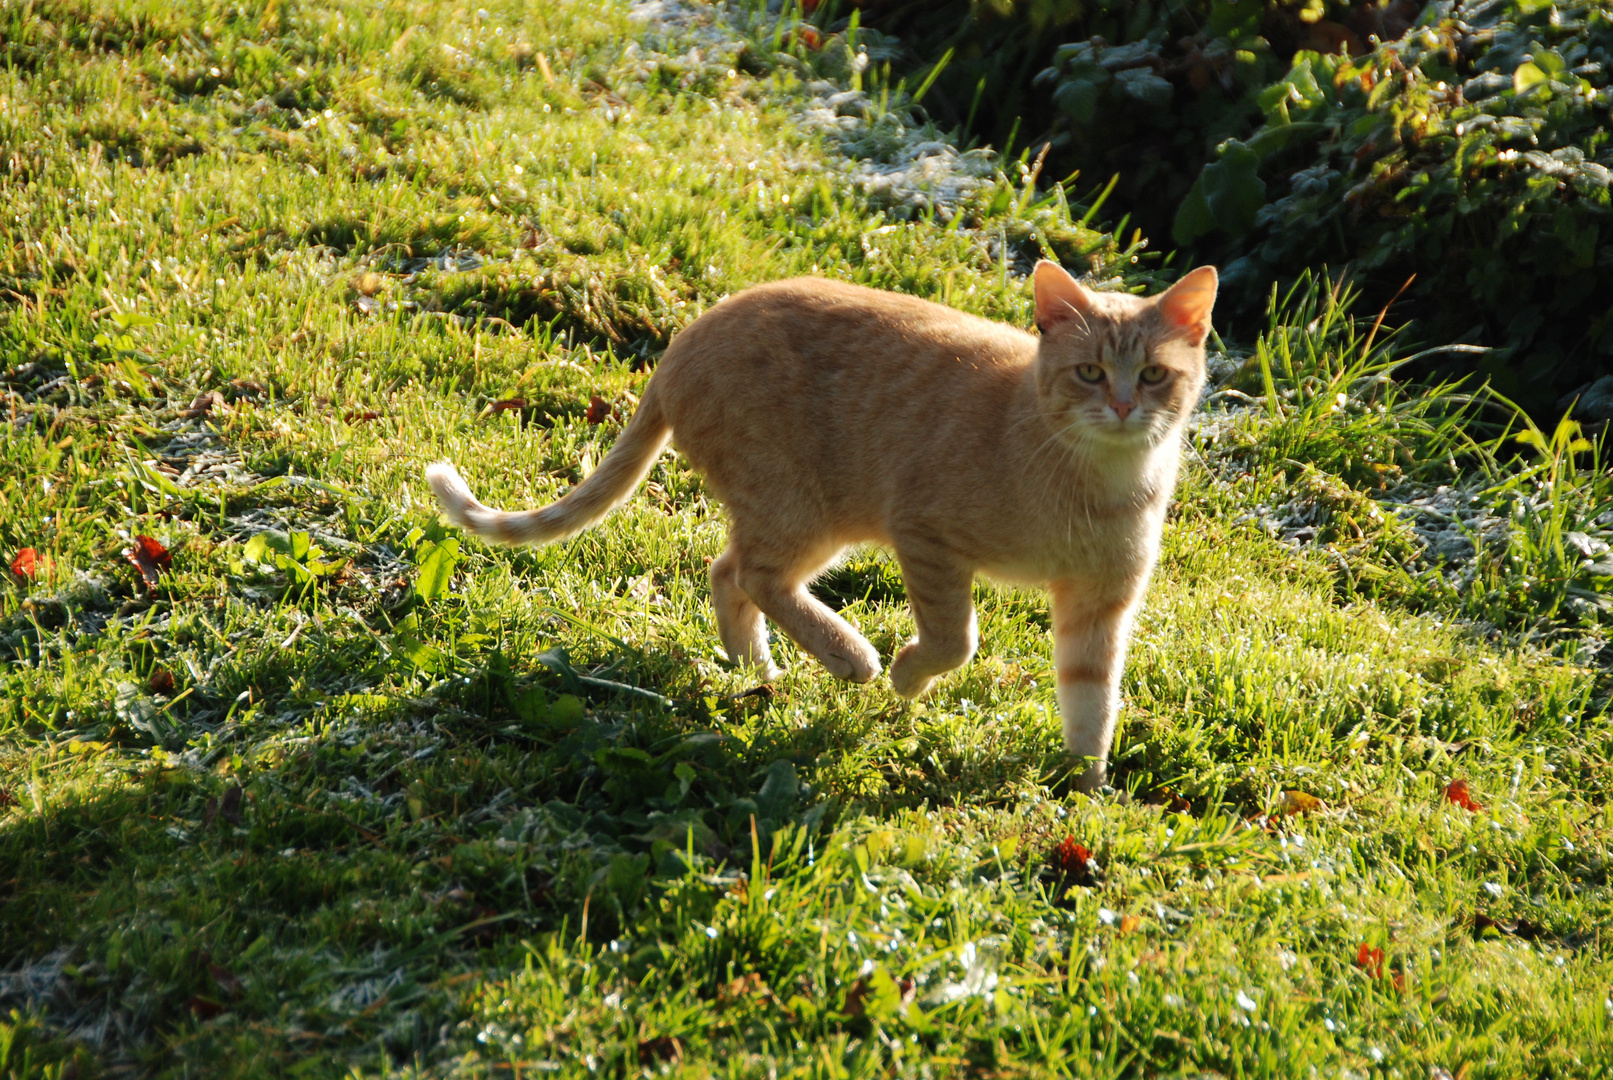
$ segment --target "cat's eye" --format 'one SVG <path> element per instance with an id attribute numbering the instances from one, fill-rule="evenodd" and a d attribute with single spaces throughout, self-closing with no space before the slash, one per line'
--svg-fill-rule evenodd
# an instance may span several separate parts
<path id="1" fill-rule="evenodd" d="M 1090 363 L 1078 365 L 1075 369 L 1078 378 L 1087 383 L 1098 383 L 1104 380 L 1104 370 L 1101 365 Z"/>
<path id="2" fill-rule="evenodd" d="M 1139 373 L 1139 378 L 1142 383 L 1150 385 L 1156 385 L 1164 381 L 1168 374 L 1167 370 L 1159 365 L 1146 365 Z"/>

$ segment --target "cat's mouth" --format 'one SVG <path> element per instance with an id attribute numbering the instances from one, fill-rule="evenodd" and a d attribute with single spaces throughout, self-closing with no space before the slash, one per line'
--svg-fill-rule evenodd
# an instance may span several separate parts
<path id="1" fill-rule="evenodd" d="M 1152 441 L 1154 437 L 1153 425 L 1148 418 L 1135 415 L 1125 418 L 1107 417 L 1092 426 L 1094 433 L 1107 441 L 1133 444 Z"/>

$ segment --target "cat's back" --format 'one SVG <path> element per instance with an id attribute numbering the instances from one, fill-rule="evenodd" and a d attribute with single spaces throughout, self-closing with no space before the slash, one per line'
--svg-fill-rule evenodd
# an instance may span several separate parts
<path id="1" fill-rule="evenodd" d="M 761 285 L 721 301 L 678 335 L 663 358 L 649 390 L 673 429 L 674 444 L 728 503 L 741 502 L 747 491 L 769 489 L 786 477 L 817 492 L 823 503 L 870 516 L 890 491 L 915 485 L 914 474 L 953 474 L 967 462 L 995 460 L 1001 433 L 1012 427 L 1038 340 L 1023 331 L 917 298 L 819 278 L 798 278 Z"/>
<path id="2" fill-rule="evenodd" d="M 1019 373 L 1035 359 L 1036 339 L 1023 331 L 919 298 L 823 278 L 804 277 L 763 284 L 722 300 L 679 334 L 662 363 L 664 382 L 682 381 L 701 395 L 786 396 L 799 408 L 828 391 L 847 391 L 920 379 L 938 391 L 945 385 L 1000 382 Z"/>

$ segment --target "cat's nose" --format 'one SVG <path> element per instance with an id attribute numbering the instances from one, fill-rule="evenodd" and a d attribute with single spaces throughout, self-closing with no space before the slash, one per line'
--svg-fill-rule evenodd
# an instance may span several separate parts
<path id="1" fill-rule="evenodd" d="M 1124 421 L 1133 409 L 1135 404 L 1128 402 L 1111 402 L 1111 406 L 1117 414 L 1120 420 Z"/>

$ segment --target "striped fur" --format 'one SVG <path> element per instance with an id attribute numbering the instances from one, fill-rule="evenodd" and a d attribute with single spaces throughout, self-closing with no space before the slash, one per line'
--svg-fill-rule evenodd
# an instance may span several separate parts
<path id="1" fill-rule="evenodd" d="M 671 438 L 670 428 L 654 404 L 653 395 L 647 392 L 637 411 L 599 467 L 563 498 L 541 509 L 517 512 L 494 510 L 477 501 L 455 466 L 443 460 L 426 467 L 426 478 L 444 514 L 454 525 L 491 542 L 503 544 L 541 544 L 566 539 L 596 524 L 631 496 Z"/>

